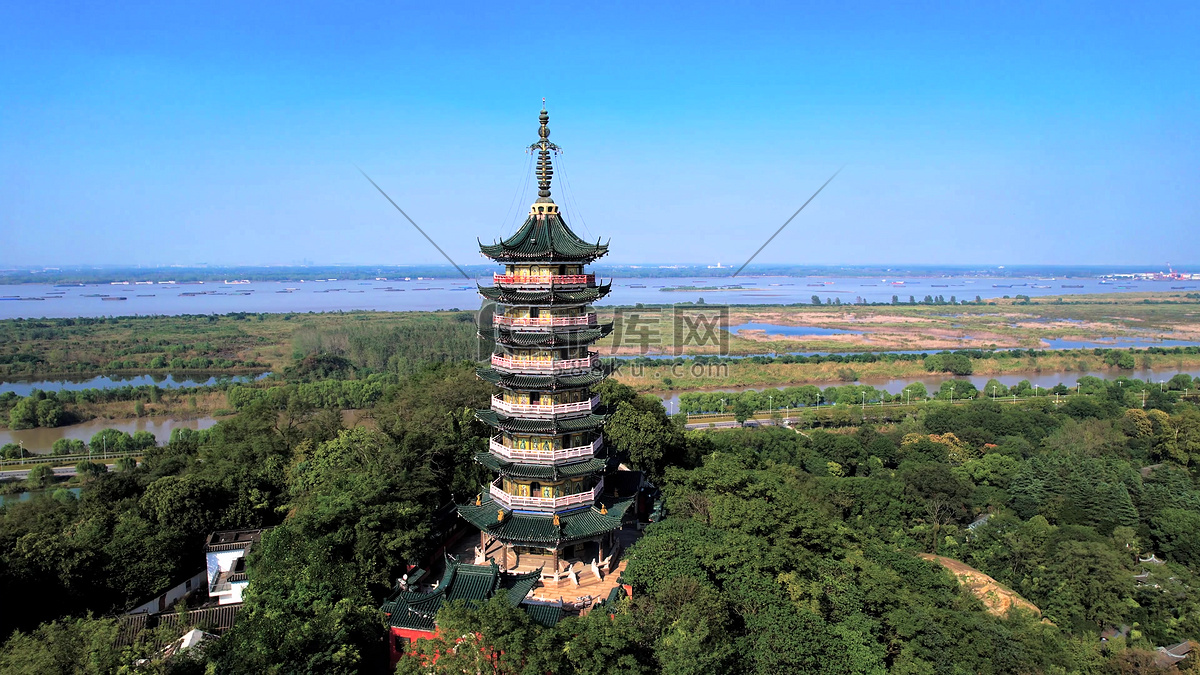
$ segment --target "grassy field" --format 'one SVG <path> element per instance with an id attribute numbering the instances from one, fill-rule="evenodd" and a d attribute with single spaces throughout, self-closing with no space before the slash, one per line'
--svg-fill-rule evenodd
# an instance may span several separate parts
<path id="1" fill-rule="evenodd" d="M 452 358 L 463 358 L 474 353 L 475 333 L 470 314 L 462 312 L 350 312 L 317 314 L 246 314 L 80 319 L 0 320 L 0 378 L 83 377 L 101 374 L 184 373 L 201 372 L 213 375 L 231 375 L 270 370 L 278 372 L 302 355 L 324 351 L 357 354 L 365 364 L 404 349 L 389 349 L 388 344 L 408 349 L 402 356 L 418 359 L 445 353 Z M 387 363 L 370 363 L 383 368 Z"/>
<path id="2" fill-rule="evenodd" d="M 643 392 L 684 391 L 807 384 L 829 385 L 857 381 L 870 384 L 884 382 L 891 379 L 912 378 L 945 374 L 927 372 L 922 360 L 868 363 L 760 364 L 742 360 L 716 366 L 677 366 L 670 364 L 637 367 L 623 366 L 616 375 L 617 380 Z M 1129 372 L 1105 363 L 1102 357 L 1072 350 L 1068 353 L 1047 352 L 1037 357 L 972 359 L 973 375 L 996 376 L 1008 374 L 1025 375 L 1044 373 L 1062 373 L 1064 382 L 1070 383 L 1082 372 L 1101 372 L 1111 379 Z M 1151 355 L 1139 352 L 1135 359 L 1137 368 L 1176 368 L 1180 370 L 1200 370 L 1200 354 Z"/>
<path id="3" fill-rule="evenodd" d="M 1126 293 L 1118 294 L 1039 297 L 1028 303 L 1015 299 L 999 299 L 982 304 L 861 306 L 851 305 L 733 306 L 729 308 L 729 326 L 756 323 L 790 326 L 811 326 L 849 332 L 841 335 L 805 336 L 766 335 L 761 331 L 741 331 L 729 340 L 730 355 L 799 352 L 860 352 L 867 351 L 1026 348 L 1044 347 L 1043 339 L 1063 339 L 1069 341 L 1101 341 L 1116 338 L 1183 340 L 1200 342 L 1200 296 L 1177 293 Z M 685 354 L 717 354 L 718 345 L 685 346 Z M 638 354 L 638 347 L 626 340 L 615 351 L 620 354 Z M 669 338 L 663 338 L 660 353 L 671 353 Z M 599 344 L 604 351 L 612 351 L 612 336 Z"/>
<path id="4" fill-rule="evenodd" d="M 406 372 L 426 361 L 474 358 L 478 346 L 469 312 L 358 312 L 317 314 L 241 314 L 201 316 L 0 321 L 0 379 L 86 377 L 101 374 L 181 373 L 198 372 L 220 375 L 282 370 L 305 355 L 321 352 L 343 355 L 361 370 Z M 1185 340 L 1200 343 L 1200 298 L 1177 293 L 1137 294 L 1055 296 L 1030 302 L 999 300 L 980 305 L 812 306 L 736 306 L 729 308 L 729 325 L 760 323 L 846 330 L 852 334 L 790 337 L 745 330 L 728 340 L 729 355 L 823 351 L 848 353 L 870 351 L 1042 347 L 1044 338 L 1099 342 L 1120 338 Z M 662 377 L 670 377 L 678 388 L 840 381 L 839 364 L 771 365 L 736 364 L 718 383 L 705 375 L 671 377 L 655 370 L 627 380 L 641 389 L 663 388 Z M 982 362 L 982 367 L 1015 372 L 1098 370 L 1098 359 L 1075 356 L 1045 356 L 1033 362 L 1019 359 Z M 854 365 L 860 379 L 882 379 L 923 374 L 920 363 L 897 362 Z M 614 348 L 612 335 L 596 345 L 601 354 L 639 354 L 639 348 L 628 341 Z M 715 354 L 718 344 L 685 346 L 684 354 Z M 670 353 L 669 324 L 663 343 L 650 353 Z M 614 309 L 600 307 L 601 320 L 612 320 Z"/>

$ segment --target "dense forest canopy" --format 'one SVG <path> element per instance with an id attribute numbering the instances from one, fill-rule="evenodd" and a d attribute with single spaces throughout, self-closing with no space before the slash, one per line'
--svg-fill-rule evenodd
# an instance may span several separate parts
<path id="1" fill-rule="evenodd" d="M 1200 636 L 1200 493 L 1192 473 L 1200 461 L 1200 410 L 1166 388 L 1143 408 L 1141 397 L 1123 385 L 1097 380 L 1089 392 L 1003 403 L 985 397 L 960 406 L 934 402 L 893 425 L 684 431 L 681 416 L 668 417 L 660 401 L 609 380 L 596 389 L 613 415 L 605 431 L 612 445 L 664 489 L 668 511 L 626 555 L 633 596 L 546 630 L 503 603 L 447 606 L 438 617 L 444 635 L 477 635 L 476 641 L 419 641 L 398 672 L 463 672 L 485 662 L 490 673 L 666 672 L 1045 673 L 1154 672 L 1152 649 Z M 450 501 L 468 499 L 489 476 L 472 458 L 487 445 L 488 430 L 472 418 L 490 394 L 468 364 L 441 363 L 392 379 L 331 379 L 297 370 L 288 386 L 232 388 L 226 393 L 237 413 L 206 432 L 179 430 L 163 446 L 141 437 L 143 462 L 85 475 L 78 495 L 52 486 L 0 510 L 0 595 L 13 610 L 0 615 L 0 668 L 7 672 L 378 672 L 387 668 L 381 600 L 398 574 L 438 548 L 436 510 Z M 251 584 L 237 626 L 209 648 L 161 662 L 154 659 L 149 640 L 117 647 L 115 616 L 192 573 L 208 532 L 236 527 L 271 527 L 249 563 Z M 918 555 L 935 554 L 965 562 L 1036 606 L 997 616 L 941 566 Z M 373 425 L 346 429 L 338 412 L 350 387 L 365 393 Z M 1126 632 L 1102 644 L 1101 630 L 1122 627 Z"/>

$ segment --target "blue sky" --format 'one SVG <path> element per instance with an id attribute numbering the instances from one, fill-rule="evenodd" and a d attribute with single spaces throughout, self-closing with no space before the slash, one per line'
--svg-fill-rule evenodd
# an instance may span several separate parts
<path id="1" fill-rule="evenodd" d="M 847 168 L 760 256 L 760 262 L 811 264 L 1200 264 L 1200 94 L 1200 11 L 1195 3 L 764 3 L 712 6 L 701 3 L 477 4 L 18 2 L 0 1 L 0 265 L 111 264 L 431 263 L 441 258 L 356 171 L 360 165 L 460 263 L 480 263 L 474 242 L 510 232 L 535 195 L 523 148 L 535 140 L 540 97 L 548 97 L 552 136 L 565 150 L 555 190 L 574 228 L 586 237 L 612 237 L 612 262 L 742 262 L 840 165 Z"/>

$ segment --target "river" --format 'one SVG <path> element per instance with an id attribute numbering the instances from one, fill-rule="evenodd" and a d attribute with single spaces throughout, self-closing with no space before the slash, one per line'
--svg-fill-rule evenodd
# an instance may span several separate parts
<path id="1" fill-rule="evenodd" d="M 477 281 L 458 277 L 431 279 L 269 281 L 231 284 L 219 282 L 178 284 L 142 283 L 72 286 L 33 284 L 0 286 L 0 318 L 60 318 L 139 315 L 220 314 L 235 312 L 327 312 L 343 310 L 401 311 L 478 308 Z M 598 305 L 667 304 L 704 300 L 709 304 L 778 304 L 809 303 L 813 295 L 852 304 L 858 297 L 870 302 L 890 302 L 894 294 L 904 302 L 912 295 L 919 301 L 927 295 L 973 299 L 977 296 L 987 299 L 1008 295 L 1051 296 L 1074 294 L 1200 290 L 1200 282 L 1148 281 L 1105 283 L 1095 278 L 1067 279 L 951 277 L 779 277 L 775 277 L 614 279 L 612 294 Z M 663 292 L 668 287 L 696 287 L 687 291 Z M 483 285 L 491 285 L 491 278 L 479 279 Z"/>
<path id="2" fill-rule="evenodd" d="M 162 375 L 99 376 L 76 380 L 19 380 L 0 382 L 0 393 L 13 392 L 21 396 L 28 396 L 35 389 L 46 391 L 98 389 L 111 389 L 131 386 L 156 385 L 164 389 L 212 386 L 225 379 L 235 382 L 247 382 L 267 377 L 270 372 L 252 376 L 212 377 L 205 379 L 194 379 L 184 376 L 177 377 L 171 374 Z"/>
<path id="3" fill-rule="evenodd" d="M 40 428 L 17 430 L 0 429 L 0 446 L 10 443 L 17 443 L 32 453 L 39 454 L 49 453 L 55 441 L 61 438 L 82 440 L 86 443 L 98 432 L 108 427 L 132 434 L 138 431 L 148 431 L 154 434 L 160 444 L 167 442 L 172 431 L 177 428 L 185 428 L 199 430 L 210 428 L 218 422 L 215 418 L 205 417 L 190 419 L 181 419 L 170 417 L 147 417 L 117 420 L 96 419 L 78 424 L 53 428 Z"/>

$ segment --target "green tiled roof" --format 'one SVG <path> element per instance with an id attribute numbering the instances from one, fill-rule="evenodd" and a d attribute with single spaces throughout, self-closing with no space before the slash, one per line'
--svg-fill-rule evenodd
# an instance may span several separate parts
<path id="1" fill-rule="evenodd" d="M 552 514 L 536 515 L 513 512 L 508 513 L 502 522 L 497 520 L 500 505 L 486 496 L 478 507 L 472 503 L 458 506 L 459 515 L 476 526 L 505 543 L 543 547 L 551 547 L 592 538 L 620 528 L 623 515 L 633 502 L 632 498 L 617 500 L 607 504 L 608 514 L 603 514 L 596 506 L 559 515 L 561 527 L 554 527 Z"/>
<path id="2" fill-rule="evenodd" d="M 502 373 L 489 367 L 476 369 L 477 376 L 484 380 L 508 389 L 523 390 L 575 389 L 593 385 L 603 380 L 606 374 L 593 374 L 552 376 L 527 375 Z"/>
<path id="3" fill-rule="evenodd" d="M 491 286 L 478 286 L 478 292 L 486 298 L 505 305 L 531 306 L 564 305 L 576 305 L 587 304 L 603 297 L 609 293 L 611 283 L 578 290 L 517 290 Z"/>
<path id="4" fill-rule="evenodd" d="M 580 239 L 565 223 L 559 214 L 551 214 L 543 216 L 530 215 L 521 227 L 509 238 L 490 245 L 479 243 L 482 254 L 499 262 L 590 262 L 608 253 L 608 245 L 599 243 L 592 244 Z"/>
<path id="5" fill-rule="evenodd" d="M 545 419 L 527 419 L 506 416 L 489 409 L 475 411 L 477 419 L 491 426 L 510 432 L 538 434 L 552 434 L 571 433 L 599 428 L 605 423 L 607 416 L 592 414 L 580 417 Z"/>
<path id="6" fill-rule="evenodd" d="M 487 565 L 467 565 L 448 559 L 445 572 L 436 590 L 428 593 L 421 593 L 397 589 L 380 608 L 389 615 L 389 625 L 418 630 L 432 631 L 437 612 L 446 601 L 461 600 L 472 602 L 483 602 L 500 592 L 505 592 L 510 605 L 517 606 L 537 583 L 540 577 L 540 569 L 526 574 L 502 574 L 495 562 Z"/>
<path id="7" fill-rule="evenodd" d="M 563 465 L 550 465 L 515 463 L 487 452 L 476 454 L 476 460 L 493 471 L 520 478 L 556 480 L 562 478 L 569 478 L 593 474 L 605 470 L 610 460 L 603 458 L 593 458 L 580 462 Z"/>
<path id="8" fill-rule="evenodd" d="M 604 337 L 610 333 L 613 327 L 612 323 L 601 325 L 595 328 L 571 332 L 550 332 L 508 331 L 502 327 L 494 336 L 496 341 L 503 344 L 525 347 L 530 346 L 569 346 L 590 344 Z M 493 337 L 491 333 L 481 335 L 486 338 Z"/>
<path id="9" fill-rule="evenodd" d="M 561 620 L 564 615 L 561 604 L 553 603 L 526 603 L 521 606 L 526 612 L 534 623 L 547 628 L 552 628 Z"/>

